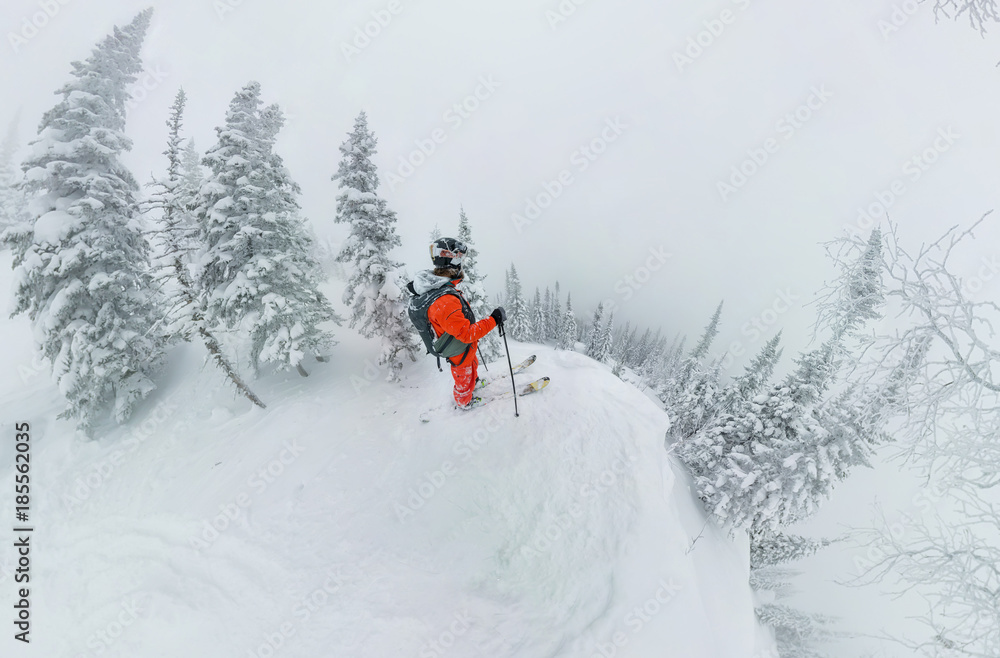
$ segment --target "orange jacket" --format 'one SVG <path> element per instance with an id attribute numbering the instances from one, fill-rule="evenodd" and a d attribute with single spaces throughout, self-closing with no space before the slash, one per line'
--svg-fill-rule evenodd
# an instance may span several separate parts
<path id="1" fill-rule="evenodd" d="M 446 332 L 464 343 L 473 345 L 472 350 L 474 352 L 476 342 L 496 327 L 496 322 L 491 316 L 474 323 L 470 322 L 464 315 L 461 302 L 452 294 L 445 294 L 431 304 L 428 310 L 428 318 L 438 338 Z M 457 282 L 452 282 L 447 285 L 455 286 Z"/>

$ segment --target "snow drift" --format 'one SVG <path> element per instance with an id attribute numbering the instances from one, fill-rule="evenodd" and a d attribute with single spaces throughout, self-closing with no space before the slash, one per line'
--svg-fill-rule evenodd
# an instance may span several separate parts
<path id="1" fill-rule="evenodd" d="M 750 658 L 770 647 L 754 619 L 745 545 L 736 545 L 707 520 L 686 476 L 663 447 L 669 417 L 640 392 L 585 356 L 539 346 L 511 344 L 515 360 L 537 352 L 539 361 L 518 379 L 548 375 L 554 382 L 542 394 L 522 398 L 520 419 L 508 400 L 465 413 L 450 411 L 427 425 L 417 415 L 450 395 L 450 378 L 428 359 L 406 370 L 403 384 L 389 384 L 369 360 L 373 348 L 359 339 L 345 338 L 329 364 L 313 364 L 313 376 L 263 379 L 256 386 L 270 407 L 262 411 L 235 397 L 193 347 L 179 349 L 160 389 L 139 408 L 132 424 L 90 442 L 73 439 L 71 422 L 54 420 L 63 404 L 46 374 L 30 367 L 30 332 L 20 324 L 9 332 L 16 349 L 7 352 L 0 408 L 4 423 L 32 422 L 35 531 L 32 580 L 34 627 L 28 656 L 195 656 L 384 657 L 504 656 Z M 0 588 L 8 606 L 13 605 L 10 549 L 5 549 Z M 12 519 L 12 497 L 4 494 L 1 514 Z M 11 491 L 11 470 L 5 467 L 4 491 Z"/>

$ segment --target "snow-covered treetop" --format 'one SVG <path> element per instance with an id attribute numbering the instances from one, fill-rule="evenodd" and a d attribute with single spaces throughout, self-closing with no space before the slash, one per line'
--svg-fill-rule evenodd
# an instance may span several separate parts
<path id="1" fill-rule="evenodd" d="M 130 97 L 128 88 L 141 70 L 140 49 L 152 15 L 152 9 L 141 12 L 128 26 L 117 28 L 96 47 L 87 60 L 72 62 L 72 79 L 55 93 L 62 95 L 62 100 L 43 116 L 31 154 L 23 165 L 29 189 L 44 189 L 58 197 L 89 196 L 102 203 L 110 202 L 113 193 L 94 184 L 95 179 L 83 170 L 100 169 L 115 177 L 115 187 L 137 189 L 133 177 L 118 164 L 118 154 L 131 149 L 132 142 L 124 133 L 126 116 L 125 103 Z M 66 162 L 72 163 L 67 171 Z"/>
<path id="2" fill-rule="evenodd" d="M 339 180 L 341 189 L 347 187 L 363 193 L 375 193 L 379 185 L 379 181 L 376 168 L 371 159 L 376 152 L 377 140 L 368 127 L 366 114 L 363 110 L 356 119 L 353 129 L 348 138 L 339 148 L 342 156 L 337 173 L 332 176 L 333 180 Z"/>
<path id="3" fill-rule="evenodd" d="M 127 90 L 141 71 L 140 50 L 154 10 L 150 8 L 141 12 L 125 27 L 117 27 L 92 52 L 85 61 L 73 61 L 71 75 L 76 79 L 69 82 L 56 92 L 64 96 L 64 102 L 75 99 L 79 102 L 109 102 L 111 112 L 102 111 L 97 113 L 112 122 L 105 127 L 123 131 L 125 123 L 125 105 L 131 96 Z M 61 114 L 58 106 L 43 117 L 42 125 L 46 125 L 53 116 Z"/>

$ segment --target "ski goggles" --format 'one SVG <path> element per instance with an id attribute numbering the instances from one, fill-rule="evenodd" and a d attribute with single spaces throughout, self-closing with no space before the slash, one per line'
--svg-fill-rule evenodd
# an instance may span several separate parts
<path id="1" fill-rule="evenodd" d="M 450 250 L 437 247 L 433 243 L 430 247 L 430 254 L 432 259 L 441 258 L 448 258 L 452 259 L 452 263 L 456 265 L 460 265 L 464 259 L 465 253 L 464 251 Z"/>

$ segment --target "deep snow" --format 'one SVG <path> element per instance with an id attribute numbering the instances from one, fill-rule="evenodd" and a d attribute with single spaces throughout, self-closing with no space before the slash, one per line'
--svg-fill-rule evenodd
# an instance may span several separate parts
<path id="1" fill-rule="evenodd" d="M 7 633 L 0 645 L 33 656 L 224 657 L 536 656 L 725 658 L 764 656 L 768 644 L 753 615 L 745 544 L 731 541 L 705 517 L 685 475 L 663 447 L 669 417 L 644 395 L 585 356 L 534 345 L 511 344 L 515 360 L 537 352 L 539 360 L 520 380 L 548 374 L 554 383 L 539 395 L 522 398 L 520 419 L 507 400 L 421 425 L 418 414 L 450 395 L 450 378 L 428 358 L 406 369 L 403 384 L 388 384 L 372 362 L 374 347 L 342 330 L 330 364 L 311 363 L 312 377 L 271 375 L 254 386 L 270 406 L 263 411 L 236 397 L 193 345 L 175 351 L 161 387 L 129 423 L 92 442 L 74 437 L 71 422 L 55 419 L 62 403 L 44 368 L 31 366 L 30 328 L 21 320 L 8 322 L 0 412 L 6 435 L 15 421 L 30 420 L 33 432 L 32 644 L 26 649 Z M 2 516 L 12 518 L 10 448 L 3 446 Z M 0 588 L 7 611 L 13 603 L 10 542 L 5 542 Z"/>

